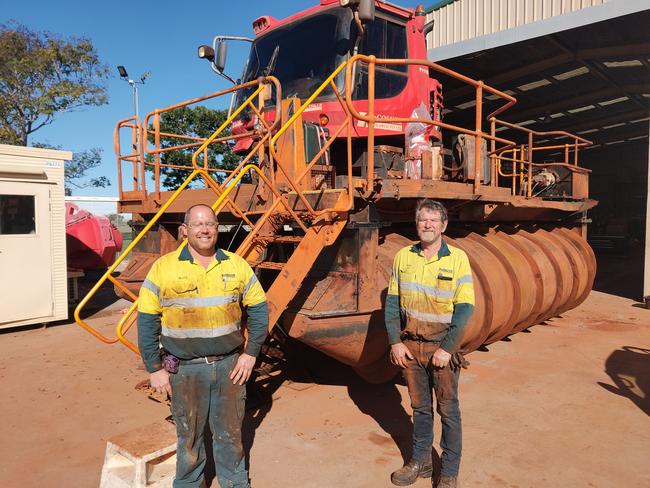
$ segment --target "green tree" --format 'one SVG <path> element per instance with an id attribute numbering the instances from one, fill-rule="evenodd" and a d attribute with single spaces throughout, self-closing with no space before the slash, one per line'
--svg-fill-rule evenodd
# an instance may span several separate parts
<path id="1" fill-rule="evenodd" d="M 108 74 L 108 68 L 101 63 L 90 39 L 65 39 L 46 32 L 35 32 L 20 24 L 12 22 L 8 24 L 0 24 L 0 142 L 17 145 L 27 145 L 29 135 L 52 122 L 58 114 L 88 105 L 102 105 L 108 101 L 104 81 Z"/>
<path id="2" fill-rule="evenodd" d="M 72 190 L 71 186 L 79 189 L 90 187 L 106 187 L 111 185 L 110 180 L 105 176 L 101 176 L 81 181 L 86 176 L 86 172 L 93 168 L 99 167 L 101 164 L 102 148 L 90 148 L 92 149 L 74 153 L 72 160 L 66 162 L 64 170 L 65 184 L 65 191 L 66 195 L 72 195 Z"/>
<path id="3" fill-rule="evenodd" d="M 227 118 L 227 110 L 215 110 L 200 106 L 192 108 L 184 107 L 173 111 L 162 113 L 160 123 L 160 132 L 204 138 L 210 137 L 214 132 Z M 176 189 L 182 184 L 192 170 L 191 157 L 197 147 L 169 151 L 161 154 L 161 163 L 187 167 L 187 169 L 169 168 L 161 167 L 161 186 L 166 189 Z M 208 164 L 210 168 L 234 169 L 240 160 L 240 156 L 235 155 L 226 143 L 212 143 L 208 149 Z M 161 138 L 161 148 L 167 148 L 188 143 L 189 141 L 171 137 Z M 223 181 L 225 174 L 218 172 L 210 173 L 216 181 Z M 199 163 L 203 165 L 203 158 L 199 157 Z M 154 138 L 150 133 L 149 138 L 152 143 Z M 152 166 L 148 164 L 147 169 L 152 170 Z M 223 135 L 228 135 L 230 131 L 225 131 Z"/>

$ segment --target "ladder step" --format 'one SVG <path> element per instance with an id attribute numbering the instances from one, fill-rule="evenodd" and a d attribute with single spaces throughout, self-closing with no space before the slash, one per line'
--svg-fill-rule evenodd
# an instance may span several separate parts
<path id="1" fill-rule="evenodd" d="M 258 268 L 267 269 L 282 270 L 284 267 L 286 263 L 282 263 L 267 261 L 261 261 L 255 264 L 251 267 Z"/>
<path id="2" fill-rule="evenodd" d="M 274 236 L 270 238 L 270 241 L 276 243 L 299 243 L 303 240 L 303 236 Z"/>

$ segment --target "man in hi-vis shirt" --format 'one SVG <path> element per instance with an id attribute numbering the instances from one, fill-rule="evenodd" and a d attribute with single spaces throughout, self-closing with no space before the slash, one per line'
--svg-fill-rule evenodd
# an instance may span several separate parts
<path id="1" fill-rule="evenodd" d="M 442 450 L 442 464 L 438 488 L 456 488 L 460 462 L 462 442 L 461 419 L 458 398 L 458 385 L 461 357 L 458 353 L 463 330 L 473 312 L 474 296 L 472 276 L 468 259 L 463 251 L 447 244 L 442 237 L 448 220 L 446 208 L 437 201 L 421 200 L 416 208 L 416 226 L 420 242 L 402 249 L 395 256 L 385 307 L 385 322 L 391 347 L 390 356 L 392 362 L 401 368 L 407 384 L 413 410 L 413 454 L 409 462 L 391 475 L 391 481 L 398 486 L 411 485 L 419 477 L 432 477 L 433 409 L 433 389 L 442 425 L 442 435 L 440 443 Z"/>
<path id="2" fill-rule="evenodd" d="M 205 486 L 204 471 L 206 456 L 203 437 L 205 428 L 209 423 L 213 438 L 213 452 L 217 478 L 222 488 L 250 486 L 244 458 L 241 430 L 245 409 L 246 382 L 250 377 L 258 354 L 267 334 L 268 308 L 264 292 L 249 265 L 241 257 L 217 247 L 218 223 L 213 211 L 208 205 L 196 205 L 187 210 L 182 228 L 188 242 L 175 251 L 158 258 L 141 287 L 138 311 L 138 343 L 145 366 L 150 375 L 151 386 L 157 391 L 169 393 L 172 400 L 172 410 L 178 437 L 175 488 Z M 245 343 L 241 330 L 242 308 L 247 308 L 248 339 Z"/>

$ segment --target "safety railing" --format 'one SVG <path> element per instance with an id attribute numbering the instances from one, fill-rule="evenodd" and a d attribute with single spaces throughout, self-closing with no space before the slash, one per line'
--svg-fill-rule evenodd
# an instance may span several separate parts
<path id="1" fill-rule="evenodd" d="M 119 120 L 114 130 L 114 151 L 117 157 L 117 170 L 118 190 L 120 198 L 124 198 L 126 192 L 133 193 L 141 193 L 146 195 L 146 189 L 145 172 L 142 154 L 140 150 L 141 125 L 139 120 L 134 116 Z M 124 189 L 123 178 L 123 163 L 130 164 L 132 171 L 132 181 L 129 189 Z M 122 154 L 122 132 L 125 130 L 129 132 L 130 143 L 128 153 Z"/>
<path id="2" fill-rule="evenodd" d="M 488 93 L 504 100 L 504 104 L 492 112 L 487 118 L 494 117 L 507 109 L 516 103 L 515 98 L 480 81 L 473 79 L 437 64 L 426 60 L 408 59 L 384 59 L 373 56 L 355 55 L 350 60 L 346 68 L 345 92 L 348 109 L 354 118 L 368 123 L 368 151 L 367 188 L 372 188 L 374 184 L 374 144 L 375 124 L 380 123 L 422 123 L 455 132 L 475 137 L 475 147 L 480 148 L 475 152 L 474 171 L 474 193 L 480 193 L 482 177 L 481 159 L 482 155 L 480 150 L 483 139 L 498 142 L 511 147 L 515 145 L 514 141 L 508 140 L 486 132 L 482 129 L 483 119 L 483 100 L 484 94 Z M 415 65 L 422 66 L 439 73 L 456 79 L 475 88 L 475 129 L 470 129 L 446 123 L 441 120 L 399 117 L 388 117 L 383 114 L 380 120 L 375 113 L 375 73 L 377 64 L 384 65 Z M 352 98 L 352 81 L 356 63 L 367 63 L 368 77 L 368 114 L 362 114 L 355 109 Z"/>
<path id="3" fill-rule="evenodd" d="M 135 318 L 133 314 L 137 307 L 137 297 L 113 276 L 115 270 L 156 223 L 178 197 L 199 174 L 208 186 L 219 196 L 212 207 L 216 212 L 221 211 L 227 202 L 243 220 L 252 227 L 251 235 L 258 231 L 269 214 L 281 205 L 305 231 L 306 227 L 302 220 L 278 191 L 273 183 L 256 164 L 250 164 L 250 159 L 267 144 L 271 134 L 268 130 L 224 182 L 220 185 L 212 178 L 207 170 L 198 165 L 198 156 L 204 153 L 206 147 L 213 143 L 225 129 L 246 107 L 250 107 L 253 101 L 265 87 L 261 84 L 240 107 L 232 113 L 220 127 L 208 138 L 203 141 L 193 154 L 192 159 L 192 172 L 163 205 L 125 250 L 120 255 L 88 293 L 81 301 L 74 311 L 74 318 L 79 325 L 101 341 L 109 344 L 120 341 L 136 353 L 138 348 L 127 339 L 124 335 L 134 322 Z M 116 326 L 116 337 L 108 337 L 89 325 L 81 316 L 85 307 L 101 287 L 108 280 L 134 302 Z M 249 219 L 246 212 L 238 208 L 235 202 L 228 196 L 237 186 L 243 177 L 251 171 L 257 173 L 257 177 L 268 187 L 273 196 L 274 202 L 269 211 L 254 223 Z"/>
<path id="4" fill-rule="evenodd" d="M 209 173 L 218 173 L 227 176 L 233 175 L 237 169 L 229 169 L 221 167 L 209 167 L 208 146 L 228 143 L 249 137 L 260 138 L 267 132 L 273 132 L 281 121 L 277 119 L 269 123 L 260 113 L 260 108 L 267 99 L 267 92 L 275 93 L 276 101 L 281 99 L 281 88 L 277 79 L 269 75 L 256 80 L 156 110 L 146 115 L 143 123 L 131 117 L 119 121 L 114 132 L 114 149 L 117 156 L 118 176 L 118 189 L 121 199 L 125 200 L 138 193 L 142 200 L 147 198 L 146 172 L 150 170 L 153 174 L 153 192 L 159 197 L 161 190 L 161 172 L 166 168 L 190 172 L 194 169 L 194 165 L 174 164 L 162 161 L 163 155 L 179 151 L 193 150 L 202 146 L 203 170 Z M 207 138 L 184 134 L 161 131 L 161 120 L 164 115 L 183 108 L 194 106 L 245 90 L 254 90 L 264 85 L 265 90 L 257 90 L 260 99 L 257 104 L 245 104 L 247 108 L 258 115 L 259 127 L 254 130 L 234 134 L 221 130 L 221 137 L 211 139 L 210 145 L 203 146 Z M 123 184 L 123 163 L 130 163 L 133 167 L 133 183 L 127 187 Z M 129 141 L 127 153 L 123 153 L 123 135 L 124 130 L 129 131 L 128 136 Z M 236 117 L 229 117 L 229 125 Z M 269 90 L 270 86 L 274 86 L 274 90 Z"/>
<path id="5" fill-rule="evenodd" d="M 134 352 L 138 352 L 137 347 L 125 338 L 124 335 L 133 322 L 133 314 L 137 307 L 138 299 L 130 290 L 113 277 L 113 273 L 119 265 L 132 251 L 145 235 L 159 220 L 169 207 L 196 177 L 200 175 L 207 181 L 213 180 L 204 169 L 197 167 L 172 195 L 125 250 L 109 268 L 79 304 L 75 310 L 74 315 L 75 320 L 80 326 L 105 343 L 114 343 L 118 341 L 122 342 Z M 134 302 L 123 315 L 116 328 L 116 337 L 108 338 L 89 325 L 81 318 L 81 314 L 86 305 L 106 281 L 109 281 L 129 297 Z M 298 219 L 298 217 L 277 191 L 272 183 L 256 164 L 247 164 L 240 169 L 226 188 L 219 188 L 220 194 L 212 207 L 215 212 L 222 207 L 225 201 L 241 180 L 250 171 L 254 171 L 263 183 L 268 186 L 279 204 L 284 203 L 286 212 L 294 214 L 294 218 Z M 260 226 L 258 221 L 254 229 Z"/>
<path id="6" fill-rule="evenodd" d="M 349 124 L 343 124 L 328 143 L 324 145 L 297 179 L 291 178 L 282 161 L 276 160 L 276 164 L 297 196 L 305 205 L 306 211 L 297 213 L 290 205 L 286 193 L 282 194 L 278 190 L 271 174 L 270 179 L 257 164 L 251 164 L 250 160 L 268 144 L 270 148 L 271 160 L 275 160 L 273 148 L 278 139 L 297 118 L 291 118 L 271 141 L 272 126 L 267 124 L 261 136 L 248 154 L 220 185 L 209 175 L 205 153 L 206 148 L 216 141 L 223 140 L 222 133 L 245 108 L 250 108 L 263 120 L 260 109 L 253 104 L 254 99 L 265 89 L 265 82 L 260 84 L 242 105 L 236 109 L 210 137 L 202 140 L 191 156 L 192 172 L 159 210 L 78 305 L 74 313 L 75 320 L 80 326 L 105 343 L 121 342 L 134 352 L 138 352 L 137 346 L 127 339 L 125 334 L 135 322 L 138 299 L 129 289 L 113 277 L 113 273 L 119 265 L 133 250 L 146 234 L 159 220 L 169 207 L 197 176 L 201 175 L 206 185 L 219 196 L 211 208 L 218 214 L 228 203 L 235 214 L 252 228 L 237 252 L 247 247 L 271 216 L 275 214 L 281 206 L 305 233 L 308 229 L 308 221 L 312 221 L 327 211 L 345 212 L 352 203 L 352 196 L 348 197 L 348 204 L 337 208 L 314 210 L 298 185 L 328 148 L 332 141 Z M 116 327 L 116 337 L 109 338 L 89 325 L 81 316 L 83 309 L 103 284 L 109 281 L 133 301 L 132 305 L 126 310 Z M 239 208 L 229 196 L 248 172 L 256 172 L 257 176 L 269 189 L 273 196 L 273 201 L 265 213 L 254 222 L 249 218 L 249 213 Z M 327 81 L 336 89 L 332 81 L 337 71 Z M 202 168 L 198 160 L 203 155 L 204 163 Z M 247 89 L 250 84 L 239 86 Z M 278 84 L 276 93 L 281 93 Z M 176 108 L 189 102 L 171 107 Z M 342 97 L 337 93 L 342 104 Z M 328 85 L 324 84 L 321 90 Z"/>
<path id="7" fill-rule="evenodd" d="M 497 175 L 501 170 L 499 165 L 507 156 L 508 152 L 518 147 L 517 141 L 497 136 L 498 126 L 521 131 L 528 134 L 528 142 L 522 151 L 529 156 L 524 160 L 516 160 L 525 165 L 525 177 L 520 170 L 516 177 L 527 178 L 528 186 L 526 197 L 532 197 L 531 183 L 534 169 L 550 165 L 568 167 L 571 172 L 587 173 L 587 170 L 578 166 L 578 150 L 592 143 L 588 140 L 564 131 L 538 132 L 495 118 L 516 103 L 515 98 L 478 80 L 473 79 L 435 63 L 424 60 L 404 59 L 381 59 L 373 56 L 357 55 L 351 58 L 346 67 L 345 91 L 348 110 L 352 117 L 365 122 L 368 128 L 367 152 L 368 156 L 366 188 L 371 189 L 375 185 L 374 164 L 374 141 L 375 127 L 377 123 L 423 123 L 460 134 L 465 134 L 474 138 L 474 173 L 468 177 L 473 183 L 473 194 L 480 194 L 483 186 L 499 186 Z M 441 120 L 398 117 L 391 117 L 384 114 L 379 118 L 375 113 L 374 81 L 377 64 L 382 65 L 417 65 L 426 67 L 434 72 L 453 78 L 473 87 L 475 94 L 474 103 L 475 107 L 474 128 L 470 129 L 446 123 Z M 368 112 L 364 115 L 356 110 L 352 98 L 352 81 L 356 63 L 366 63 L 368 72 Z M 550 163 L 537 163 L 532 160 L 534 152 L 564 148 L 565 157 L 563 161 Z M 572 143 L 559 146 L 533 146 L 533 136 L 563 136 L 571 139 Z M 503 100 L 503 104 L 483 118 L 484 96 L 491 95 Z M 490 163 L 490 181 L 488 185 L 483 185 L 483 156 L 488 156 Z M 483 140 L 490 142 L 490 148 L 485 155 L 482 151 Z M 489 133 L 483 129 L 484 119 L 490 122 Z M 458 172 L 459 167 L 453 169 Z M 573 160 L 569 161 L 571 155 Z"/>
<path id="8" fill-rule="evenodd" d="M 592 144 L 592 142 L 577 135 L 564 131 L 536 131 L 492 117 L 490 121 L 492 134 L 496 131 L 499 125 L 525 134 L 527 142 L 518 146 L 498 149 L 493 145 L 489 153 L 493 169 L 498 176 L 511 179 L 511 188 L 513 196 L 519 194 L 528 198 L 533 197 L 533 181 L 535 169 L 558 168 L 566 168 L 570 173 L 589 174 L 590 170 L 579 166 L 579 150 Z M 543 145 L 539 142 L 535 145 L 535 138 L 542 138 L 546 141 L 550 139 L 561 140 L 567 138 L 568 142 Z M 550 155 L 543 158 L 544 162 L 535 161 L 535 154 L 543 154 L 545 153 Z M 510 163 L 512 173 L 504 173 L 503 168 L 504 162 Z M 562 159 L 557 161 L 548 161 L 548 157 L 552 157 L 556 154 L 562 155 Z M 493 177 L 492 185 L 497 185 L 498 179 Z"/>
<path id="9" fill-rule="evenodd" d="M 134 166 L 133 175 L 135 187 L 146 194 L 144 165 L 153 166 L 155 192 L 160 193 L 160 168 L 192 169 L 188 167 L 162 163 L 161 156 L 170 151 L 190 149 L 202 146 L 206 139 L 180 134 L 170 134 L 160 130 L 161 116 L 165 113 L 243 89 L 250 89 L 261 82 L 274 84 L 276 96 L 275 111 L 263 111 L 263 102 L 251 107 L 259 122 L 258 130 L 211 139 L 212 144 L 248 137 L 259 138 L 266 132 L 273 132 L 269 150 L 271 179 L 276 180 L 273 172 L 277 169 L 311 216 L 330 212 L 343 212 L 352 207 L 353 191 L 351 137 L 355 120 L 367 123 L 367 134 L 368 156 L 365 182 L 366 196 L 370 195 L 375 185 L 374 162 L 375 154 L 373 148 L 377 123 L 425 123 L 449 131 L 473 137 L 475 142 L 473 173 L 467 179 L 472 181 L 474 194 L 478 194 L 485 185 L 483 179 L 483 140 L 489 141 L 491 147 L 487 152 L 490 164 L 490 181 L 487 186 L 499 186 L 499 164 L 506 160 L 508 151 L 518 145 L 516 141 L 497 136 L 497 126 L 522 131 L 530 135 L 564 135 L 574 140 L 572 145 L 562 146 L 573 158 L 572 164 L 578 168 L 578 150 L 591 142 L 583 138 L 564 132 L 535 132 L 518 125 L 499 120 L 495 117 L 516 103 L 515 98 L 490 86 L 437 64 L 424 60 L 402 59 L 381 59 L 373 56 L 357 55 L 340 65 L 331 74 L 301 106 L 279 130 L 281 87 L 275 78 L 268 77 L 158 110 L 147 115 L 142 127 L 132 117 L 120 122 L 120 127 L 132 129 L 132 146 L 139 142 L 142 150 L 119 156 L 119 161 L 130 161 Z M 417 65 L 458 80 L 472 87 L 475 93 L 475 123 L 473 129 L 446 123 L 441 120 L 400 117 L 388 117 L 384 114 L 379 118 L 375 112 L 375 79 L 376 65 Z M 327 87 L 332 89 L 343 110 L 345 118 L 316 156 L 311 159 L 300 174 L 290 177 L 287 162 L 279 161 L 276 145 L 280 137 L 288 131 L 294 123 L 299 123 L 303 112 Z M 337 138 L 342 137 L 347 128 L 347 184 L 348 198 L 344 204 L 334 208 L 315 210 L 300 189 L 306 178 Z M 352 97 L 352 80 L 356 63 L 365 63 L 368 71 L 368 113 L 360 113 L 355 107 Z M 489 132 L 483 129 L 483 99 L 488 94 L 503 100 L 503 104 L 486 117 L 490 124 Z M 235 171 L 208 167 L 207 145 L 201 154 L 205 171 L 218 171 L 231 178 Z M 531 157 L 527 159 L 525 171 L 532 172 L 539 164 L 532 160 L 532 155 L 543 150 L 529 143 Z M 338 91 L 334 79 L 345 69 L 345 90 L 343 95 Z M 175 139 L 183 143 L 162 147 L 161 141 Z M 274 112 L 276 117 L 271 124 L 265 119 Z M 568 154 L 564 162 L 570 165 Z M 139 129 L 141 137 L 136 136 Z M 120 195 L 122 190 L 120 176 Z M 121 167 L 117 170 L 121 176 Z"/>

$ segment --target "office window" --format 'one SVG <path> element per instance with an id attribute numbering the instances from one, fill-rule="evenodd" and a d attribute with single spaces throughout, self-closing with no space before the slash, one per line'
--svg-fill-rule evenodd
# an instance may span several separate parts
<path id="1" fill-rule="evenodd" d="M 0 235 L 9 235 L 34 234 L 36 230 L 35 223 L 35 196 L 31 195 L 6 195 L 0 195 Z"/>

